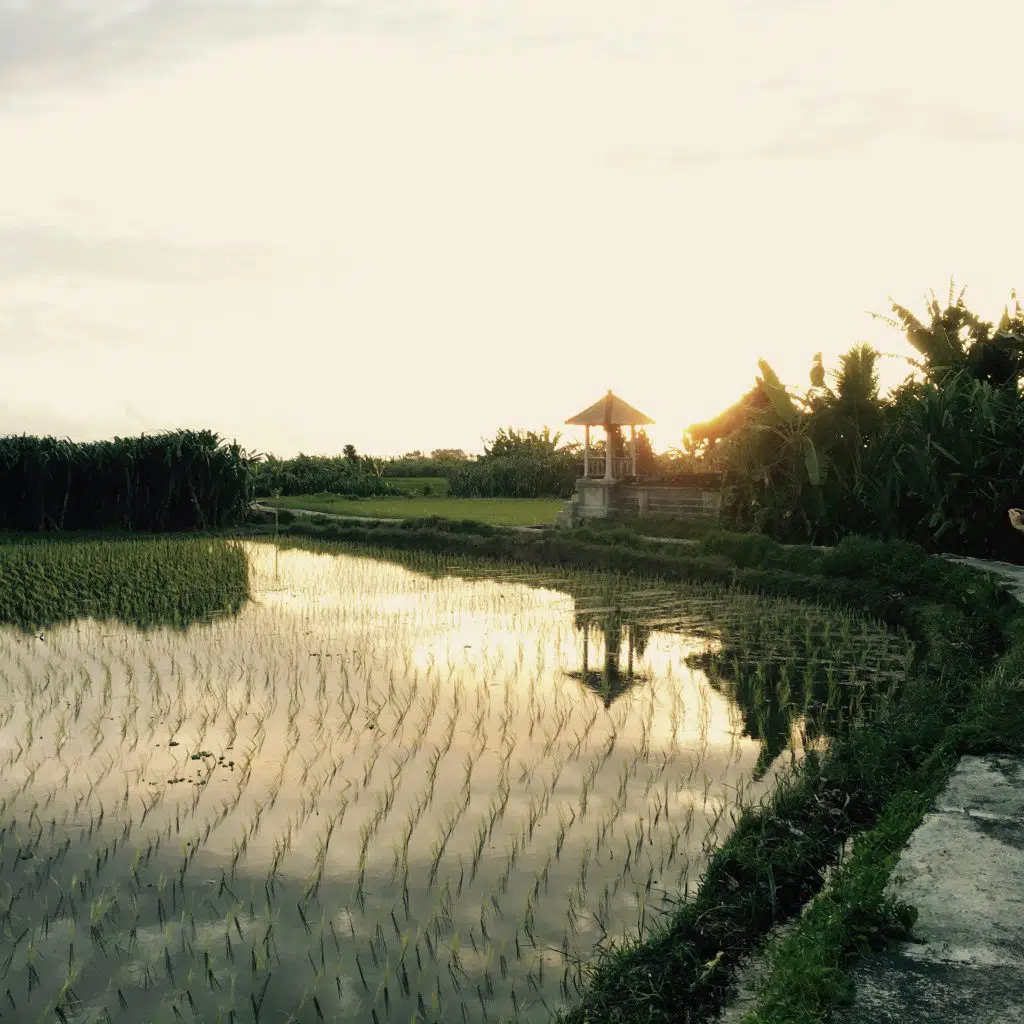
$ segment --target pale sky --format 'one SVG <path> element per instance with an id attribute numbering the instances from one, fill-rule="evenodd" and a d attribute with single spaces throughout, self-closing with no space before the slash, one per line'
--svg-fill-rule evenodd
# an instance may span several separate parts
<path id="1" fill-rule="evenodd" d="M 893 297 L 920 310 L 928 288 L 944 294 L 952 274 L 976 310 L 995 320 L 1024 270 L 1018 246 L 1024 125 L 1019 58 L 1024 6 L 999 0 L 705 0 L 87 0 L 0 0 L 0 433 L 51 433 L 83 440 L 182 426 L 211 429 L 264 453 L 337 453 L 346 442 L 376 455 L 445 446 L 474 450 L 500 426 L 556 427 L 610 388 L 656 419 L 656 446 L 676 445 L 686 424 L 712 416 L 750 386 L 763 355 L 789 384 L 804 387 L 813 351 L 834 357 L 860 339 L 906 354 L 907 344 L 868 319 Z"/>

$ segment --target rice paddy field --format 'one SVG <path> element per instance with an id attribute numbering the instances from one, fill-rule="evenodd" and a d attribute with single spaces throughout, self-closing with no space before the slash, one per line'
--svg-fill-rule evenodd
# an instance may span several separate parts
<path id="1" fill-rule="evenodd" d="M 697 884 L 709 850 L 727 834 L 739 807 L 762 796 L 805 747 L 872 713 L 896 691 L 912 653 L 907 639 L 853 614 L 725 590 L 416 554 L 393 557 L 331 545 L 197 540 L 0 544 L 0 1016 L 17 1021 L 547 1021 L 577 995 L 596 947 L 644 934 Z"/>

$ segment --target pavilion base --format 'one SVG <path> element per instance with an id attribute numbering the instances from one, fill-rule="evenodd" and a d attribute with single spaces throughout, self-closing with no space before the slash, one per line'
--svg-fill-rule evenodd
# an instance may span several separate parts
<path id="1" fill-rule="evenodd" d="M 675 519 L 717 517 L 721 506 L 721 488 L 698 485 L 690 486 L 664 486 L 589 478 L 577 480 L 575 493 L 558 517 L 558 524 L 570 526 L 588 519 L 601 519 L 642 517 Z"/>

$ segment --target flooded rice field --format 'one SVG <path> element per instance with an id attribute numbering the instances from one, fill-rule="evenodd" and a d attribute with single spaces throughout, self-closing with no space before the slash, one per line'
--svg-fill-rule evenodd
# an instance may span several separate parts
<path id="1" fill-rule="evenodd" d="M 727 835 L 740 804 L 758 800 L 806 746 L 872 711 L 898 686 L 912 652 L 906 639 L 848 613 L 703 587 L 413 555 L 385 558 L 323 546 L 107 541 L 0 549 L 0 1014 L 15 1020 L 220 1021 L 544 1021 L 573 998 L 596 946 L 642 936 L 697 884 L 709 849 Z"/>

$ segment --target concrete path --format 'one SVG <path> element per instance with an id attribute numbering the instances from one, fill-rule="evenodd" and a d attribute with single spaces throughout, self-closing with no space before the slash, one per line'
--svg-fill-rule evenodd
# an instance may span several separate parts
<path id="1" fill-rule="evenodd" d="M 906 942 L 859 962 L 852 973 L 856 991 L 854 1005 L 832 1011 L 835 1024 L 1024 1024 L 1024 757 L 963 757 L 935 806 L 913 834 L 891 878 L 889 892 L 919 909 L 914 942 Z M 947 554 L 947 559 L 1002 576 L 1017 599 L 1024 602 L 1024 566 Z"/>
<path id="2" fill-rule="evenodd" d="M 843 1024 L 1024 1024 L 1024 758 L 964 756 L 938 801 L 909 841 L 890 882 L 890 890 L 900 899 L 917 907 L 920 915 L 914 930 L 918 942 L 903 943 L 860 962 L 852 972 L 857 994 L 853 1005 L 833 1012 L 832 1021 Z"/>

